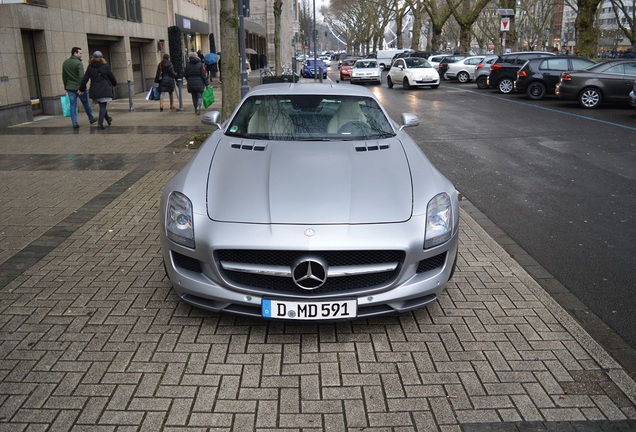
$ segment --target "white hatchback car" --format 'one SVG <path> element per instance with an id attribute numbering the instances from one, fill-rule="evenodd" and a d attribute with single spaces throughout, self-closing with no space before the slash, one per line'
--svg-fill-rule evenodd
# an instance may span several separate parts
<path id="1" fill-rule="evenodd" d="M 400 58 L 396 59 L 389 72 L 387 78 L 387 84 L 390 89 L 396 84 L 401 85 L 405 89 L 409 89 L 412 87 L 430 87 L 434 89 L 439 88 L 440 80 L 439 74 L 435 68 L 425 59 L 417 57 L 408 57 L 406 58 Z"/>
<path id="2" fill-rule="evenodd" d="M 476 66 L 486 57 L 483 54 L 478 56 L 471 56 L 453 63 L 449 63 L 446 73 L 446 77 L 449 79 L 457 79 L 461 83 L 466 83 L 474 79 L 475 70 Z"/>
<path id="3" fill-rule="evenodd" d="M 350 80 L 351 84 L 372 83 L 381 84 L 382 78 L 382 69 L 383 69 L 376 59 L 367 58 L 365 59 L 361 59 L 356 61 L 351 70 Z"/>

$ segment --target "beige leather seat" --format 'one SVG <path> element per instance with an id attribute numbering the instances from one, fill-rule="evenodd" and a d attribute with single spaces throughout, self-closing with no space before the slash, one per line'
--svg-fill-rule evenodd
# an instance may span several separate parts
<path id="1" fill-rule="evenodd" d="M 284 113 L 280 104 L 279 100 L 272 98 L 268 98 L 261 102 L 257 110 L 250 119 L 248 123 L 248 134 L 267 135 L 271 138 L 290 136 L 293 135 L 294 128 L 292 120 Z"/>
<path id="2" fill-rule="evenodd" d="M 358 121 L 366 123 L 366 117 L 361 111 L 359 103 L 353 99 L 344 99 L 331 119 L 327 128 L 327 132 L 332 134 L 337 133 L 340 128 L 346 123 L 354 121 Z"/>

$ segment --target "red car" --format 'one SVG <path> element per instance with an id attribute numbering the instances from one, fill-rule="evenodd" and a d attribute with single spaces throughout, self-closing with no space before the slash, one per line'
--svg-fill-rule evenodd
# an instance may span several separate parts
<path id="1" fill-rule="evenodd" d="M 340 80 L 350 79 L 351 71 L 352 68 L 355 63 L 358 59 L 359 58 L 348 58 L 344 60 L 343 60 L 340 66 L 339 65 L 340 73 Z"/>

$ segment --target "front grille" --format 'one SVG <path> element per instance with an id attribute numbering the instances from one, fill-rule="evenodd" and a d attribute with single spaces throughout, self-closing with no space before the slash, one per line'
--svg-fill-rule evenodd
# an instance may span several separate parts
<path id="1" fill-rule="evenodd" d="M 172 251 L 172 256 L 175 266 L 194 272 L 201 273 L 202 271 L 201 263 L 195 259 Z"/>
<path id="2" fill-rule="evenodd" d="M 226 278 L 237 284 L 277 292 L 302 293 L 306 295 L 316 295 L 328 292 L 337 292 L 348 291 L 387 285 L 396 278 L 399 273 L 405 255 L 403 251 L 283 251 L 258 250 L 219 250 L 215 253 L 219 261 L 268 266 L 281 266 L 290 267 L 300 257 L 306 255 L 318 256 L 325 260 L 329 266 L 359 266 L 371 264 L 398 263 L 394 270 L 367 274 L 359 274 L 328 278 L 324 285 L 317 289 L 310 291 L 304 290 L 296 285 L 291 278 L 258 273 L 251 273 L 236 271 L 222 271 Z"/>
<path id="3" fill-rule="evenodd" d="M 446 260 L 446 252 L 437 255 L 419 262 L 416 272 L 419 274 L 424 272 L 433 270 L 439 268 L 443 266 Z"/>

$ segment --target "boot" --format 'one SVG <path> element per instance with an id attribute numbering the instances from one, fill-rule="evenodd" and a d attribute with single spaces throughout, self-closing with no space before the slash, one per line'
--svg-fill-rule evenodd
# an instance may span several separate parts
<path id="1" fill-rule="evenodd" d="M 164 101 L 162 100 L 160 100 L 160 111 L 163 112 L 164 108 Z"/>

